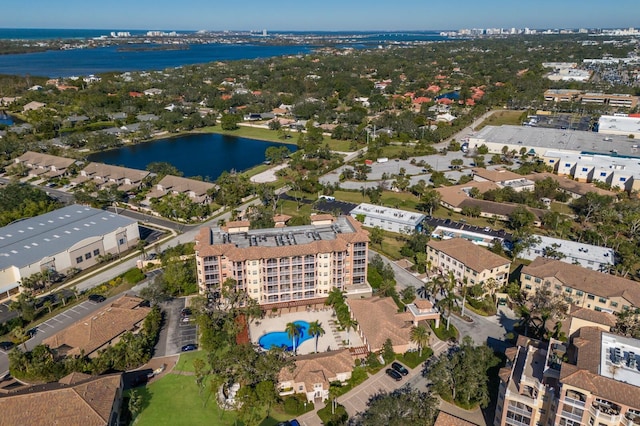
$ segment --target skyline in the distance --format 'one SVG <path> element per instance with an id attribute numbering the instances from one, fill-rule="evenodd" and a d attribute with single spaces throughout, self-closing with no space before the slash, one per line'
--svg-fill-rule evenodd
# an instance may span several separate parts
<path id="1" fill-rule="evenodd" d="M 601 0 L 540 0 L 533 2 L 506 0 L 459 0 L 455 2 L 430 2 L 426 0 L 408 1 L 396 3 L 378 0 L 353 0 L 348 2 L 333 0 L 308 4 L 288 0 L 271 4 L 254 0 L 244 0 L 239 3 L 220 4 L 205 0 L 184 0 L 180 2 L 165 0 L 138 0 L 134 1 L 114 0 L 89 5 L 86 0 L 65 0 L 64 5 L 50 0 L 7 0 L 0 16 L 0 28 L 71 28 L 117 30 L 149 29 L 168 30 L 262 30 L 330 31 L 351 30 L 357 31 L 436 30 L 467 28 L 626 28 L 640 25 L 640 0 L 613 0 L 606 3 Z"/>

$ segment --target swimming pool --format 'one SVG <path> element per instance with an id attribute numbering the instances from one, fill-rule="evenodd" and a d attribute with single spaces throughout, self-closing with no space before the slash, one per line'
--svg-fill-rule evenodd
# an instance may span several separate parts
<path id="1" fill-rule="evenodd" d="M 282 347 L 289 351 L 293 351 L 293 341 L 289 337 L 286 331 L 280 331 L 278 332 L 270 332 L 260 337 L 258 343 L 263 349 L 268 350 L 274 347 Z M 299 320 L 293 322 L 300 327 L 301 334 L 296 339 L 296 348 L 298 348 L 303 342 L 312 338 L 308 333 L 309 326 L 308 322 Z"/>

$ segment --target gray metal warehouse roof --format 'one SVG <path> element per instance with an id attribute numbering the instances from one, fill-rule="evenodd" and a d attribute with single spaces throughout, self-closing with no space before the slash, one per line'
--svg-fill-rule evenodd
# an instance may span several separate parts
<path id="1" fill-rule="evenodd" d="M 125 227 L 136 222 L 135 220 L 106 211 L 80 205 L 71 205 L 46 214 L 23 220 L 0 228 L 0 270 L 13 266 L 20 268 L 40 261 L 44 258 L 62 252 L 77 243 L 89 237 L 105 235 L 121 227 Z"/>
<path id="2" fill-rule="evenodd" d="M 606 155 L 612 155 L 612 151 L 617 151 L 617 156 L 640 157 L 640 151 L 637 140 L 615 135 L 607 135 L 591 132 L 563 129 L 554 129 L 523 126 L 505 125 L 501 126 L 487 126 L 471 139 L 481 139 L 490 143 L 518 145 L 528 148 L 541 147 L 551 149 L 575 151 L 579 153 L 596 153 Z"/>

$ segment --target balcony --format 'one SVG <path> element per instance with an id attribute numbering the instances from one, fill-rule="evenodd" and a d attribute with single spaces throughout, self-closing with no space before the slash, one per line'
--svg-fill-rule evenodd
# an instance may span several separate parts
<path id="1" fill-rule="evenodd" d="M 569 404 L 573 406 L 578 407 L 584 408 L 585 406 L 585 402 L 579 399 L 576 399 L 565 396 L 565 398 L 563 402 L 566 404 Z"/>
<path id="2" fill-rule="evenodd" d="M 610 406 L 608 406 L 594 402 L 589 409 L 589 413 L 599 420 L 609 423 L 620 423 L 622 417 L 620 414 L 620 410 Z"/>
<path id="3" fill-rule="evenodd" d="M 636 426 L 640 425 L 640 415 L 628 412 L 627 412 L 624 417 L 622 423 L 625 426 Z"/>

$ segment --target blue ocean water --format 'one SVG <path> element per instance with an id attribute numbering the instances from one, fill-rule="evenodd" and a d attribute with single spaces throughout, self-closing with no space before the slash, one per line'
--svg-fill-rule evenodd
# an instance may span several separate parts
<path id="1" fill-rule="evenodd" d="M 0 74 L 45 76 L 50 77 L 63 77 L 114 72 L 157 70 L 178 66 L 219 61 L 262 58 L 287 55 L 308 53 L 315 47 L 310 44 L 300 45 L 226 44 L 196 44 L 185 50 L 157 50 L 127 51 L 115 46 L 87 49 L 60 50 L 23 54 L 0 55 Z M 311 35 L 316 34 L 339 37 L 343 40 L 337 46 L 360 48 L 416 41 L 438 41 L 447 39 L 434 31 L 404 33 L 392 32 L 282 32 L 281 34 Z M 0 39 L 61 39 L 95 37 L 109 34 L 110 30 L 54 29 L 0 29 Z M 130 31 L 132 35 L 145 34 L 145 30 Z M 178 31 L 183 34 L 189 32 Z"/>

